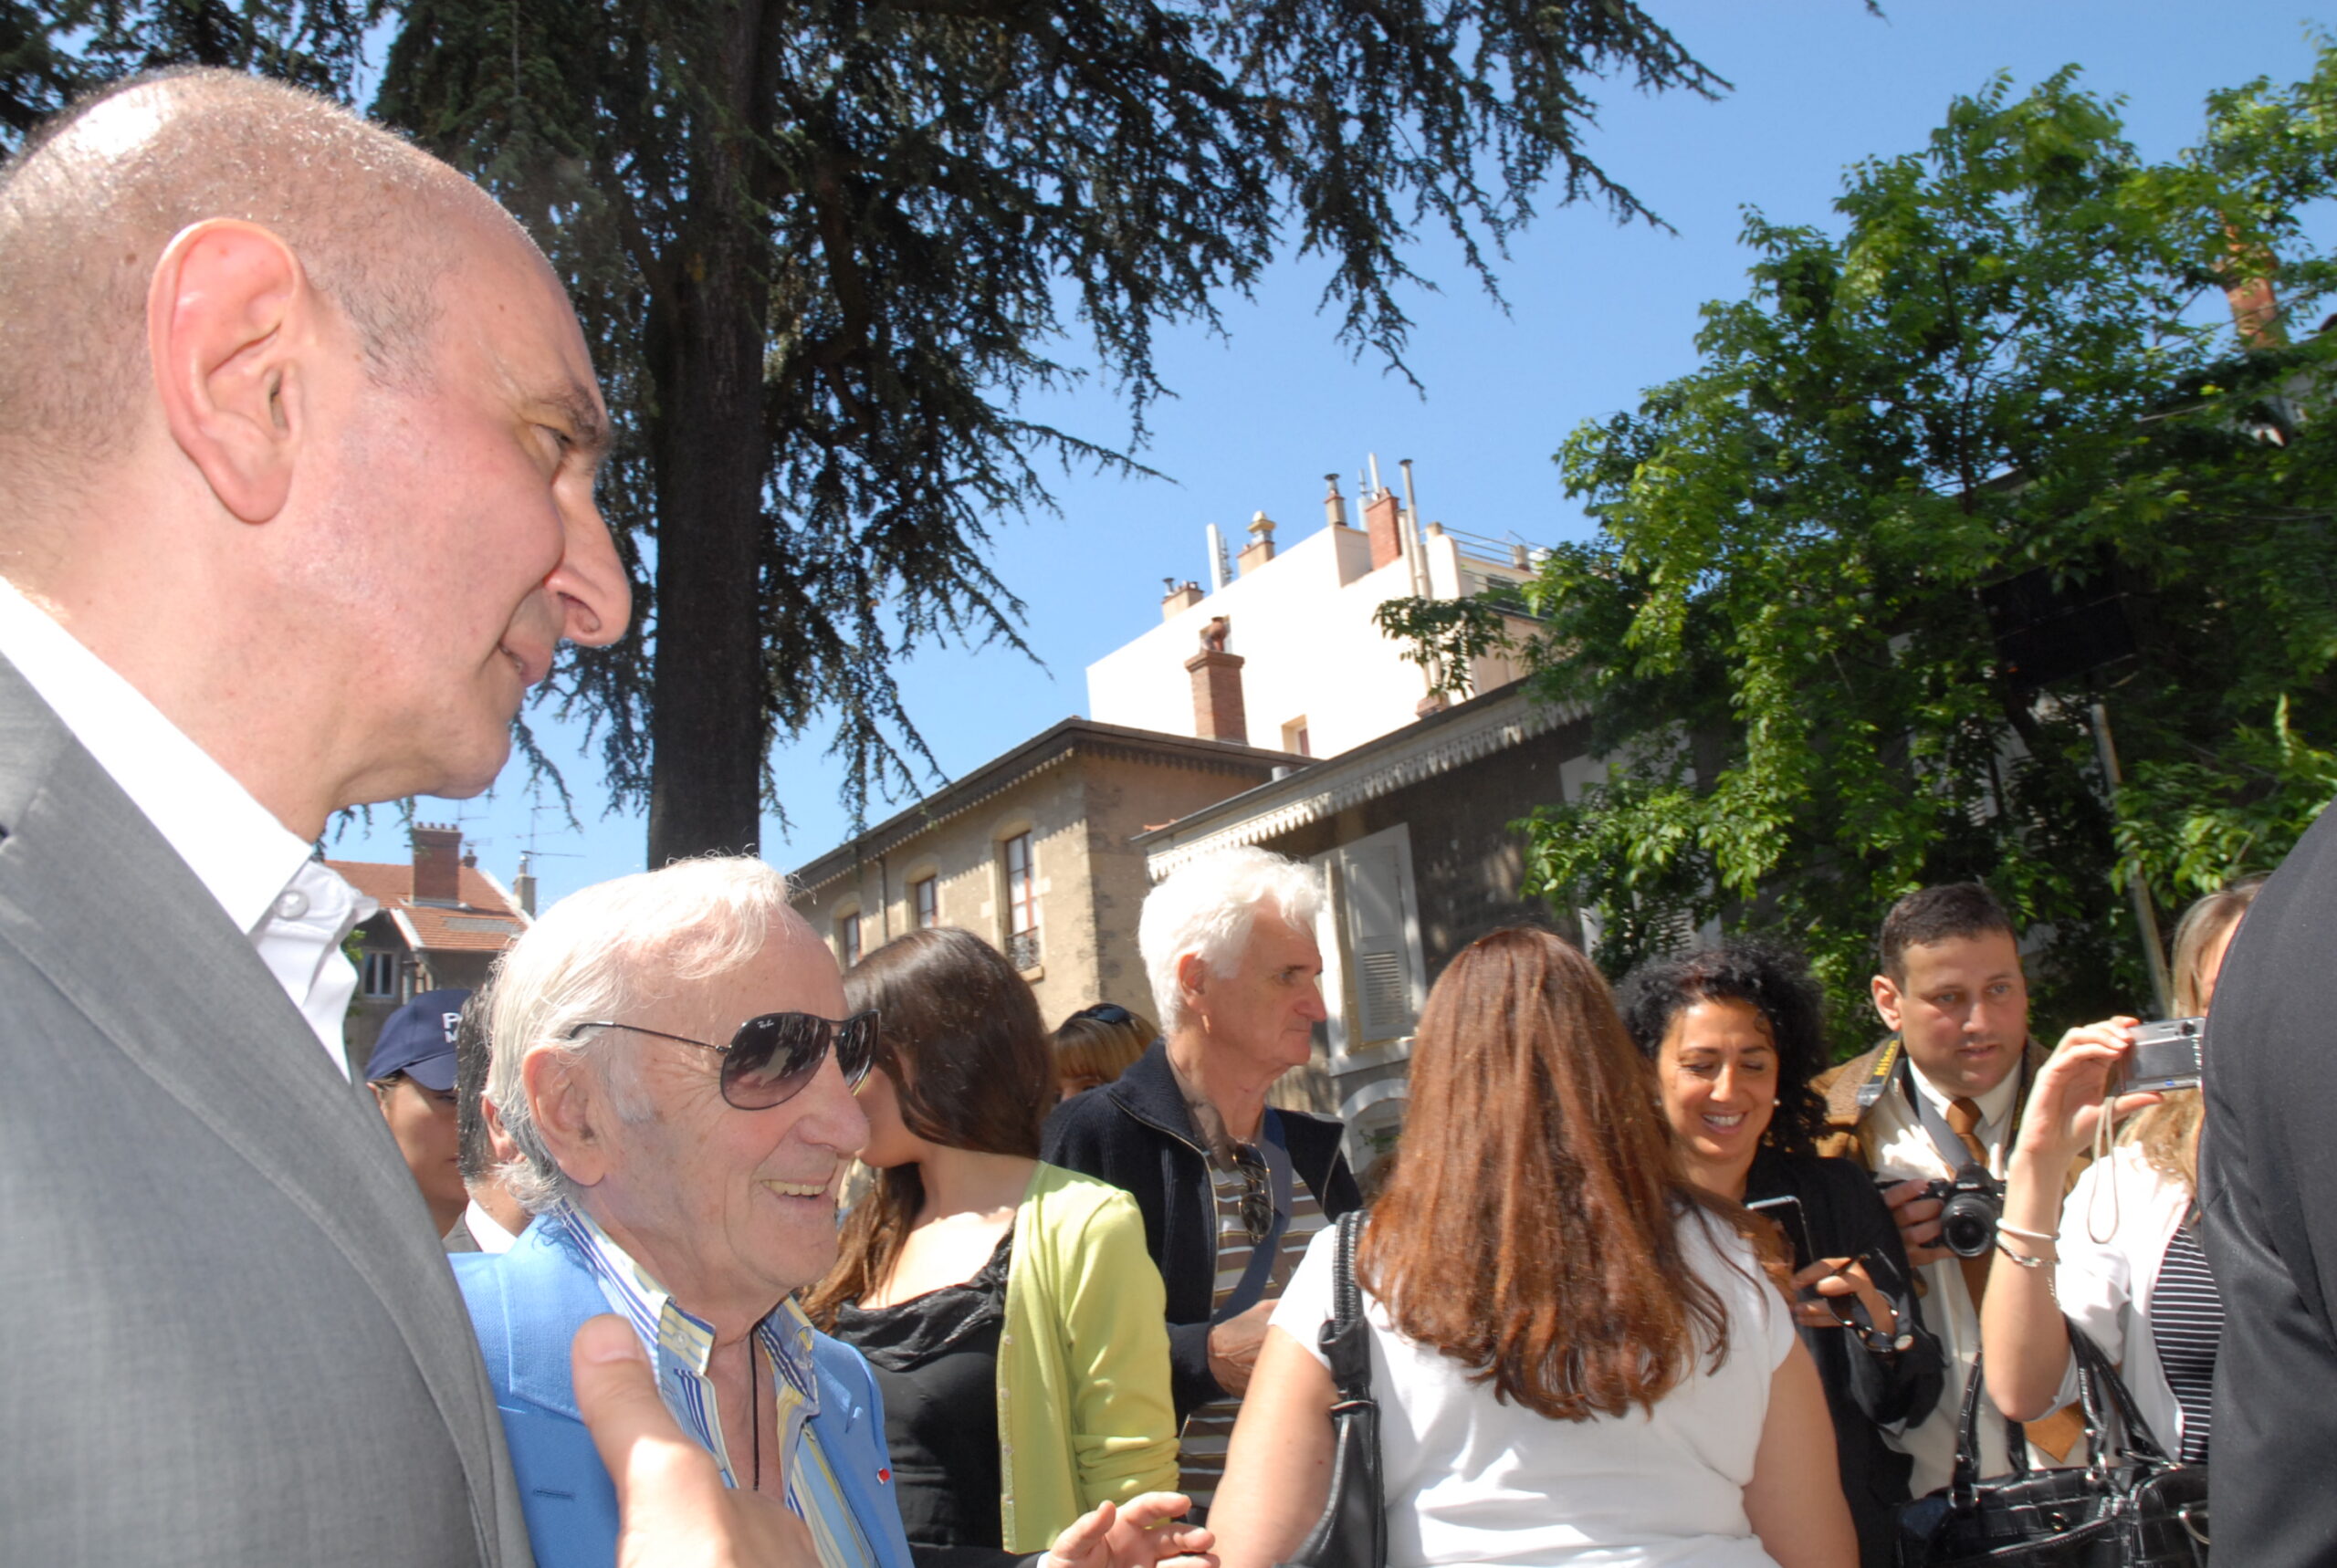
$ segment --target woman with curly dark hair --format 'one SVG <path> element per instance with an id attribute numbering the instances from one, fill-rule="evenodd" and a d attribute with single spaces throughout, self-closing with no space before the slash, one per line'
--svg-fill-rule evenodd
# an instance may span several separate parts
<path id="1" fill-rule="evenodd" d="M 1818 1369 L 1836 1432 L 1837 1455 L 1865 1568 L 1887 1568 L 1892 1561 L 1892 1511 L 1908 1499 L 1911 1461 L 1887 1446 L 1882 1432 L 1929 1416 L 1942 1391 L 1944 1365 L 1938 1344 L 1922 1324 L 1902 1243 L 1892 1218 L 1864 1170 L 1853 1162 L 1818 1157 L 1811 1150 L 1824 1106 L 1808 1082 L 1826 1065 L 1820 995 L 1801 961 L 1766 945 L 1740 941 L 1644 964 L 1623 981 L 1619 1000 L 1628 1030 L 1656 1071 L 1663 1113 L 1677 1138 L 1691 1181 L 1717 1197 L 1745 1205 L 1775 1220 L 1792 1255 L 1796 1320 Z"/>

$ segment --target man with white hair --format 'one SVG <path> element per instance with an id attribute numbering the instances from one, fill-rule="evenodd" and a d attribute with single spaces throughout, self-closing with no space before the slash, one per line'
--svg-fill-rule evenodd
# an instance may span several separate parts
<path id="1" fill-rule="evenodd" d="M 1313 1234 L 1361 1202 L 1334 1120 L 1269 1107 L 1267 1092 L 1284 1072 L 1309 1061 L 1315 1026 L 1326 1017 L 1318 981 L 1323 967 L 1314 929 L 1322 897 L 1317 876 L 1300 863 L 1252 847 L 1203 858 L 1166 878 L 1145 901 L 1137 938 L 1165 1034 L 1114 1083 L 1066 1101 L 1048 1120 L 1042 1158 L 1120 1186 L 1135 1197 L 1144 1216 L 1148 1249 L 1167 1288 L 1174 1400 L 1182 1421 L 1183 1489 L 1204 1509 L 1223 1467 L 1227 1442 L 1272 1310 Z"/>
<path id="2" fill-rule="evenodd" d="M 501 1177 L 537 1218 L 507 1252 L 460 1254 L 454 1262 L 496 1392 L 538 1568 L 588 1568 L 617 1558 L 618 1493 L 578 1415 L 568 1344 L 584 1321 L 613 1311 L 634 1325 L 669 1413 L 736 1488 L 781 1498 L 802 1520 L 820 1568 L 912 1568 L 887 1456 L 878 1387 L 857 1351 L 815 1331 L 792 1297 L 834 1264 L 838 1183 L 869 1131 L 854 1094 L 878 1051 L 875 1014 L 848 1016 L 840 974 L 822 940 L 789 905 L 785 876 L 751 858 L 704 858 L 602 883 L 557 904 L 508 949 L 493 980 L 487 1092 L 518 1155 Z M 1149 1528 L 1183 1509 L 1183 1499 L 1155 1492 L 1088 1514 L 1059 1537 L 1046 1568 L 1150 1568 L 1160 1556 L 1209 1549 L 1207 1531 Z"/>

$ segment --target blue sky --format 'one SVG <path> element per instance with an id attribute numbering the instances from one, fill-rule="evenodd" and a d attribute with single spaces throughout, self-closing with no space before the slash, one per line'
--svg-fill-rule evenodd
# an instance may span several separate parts
<path id="1" fill-rule="evenodd" d="M 1412 457 L 1422 515 L 1471 532 L 1547 542 L 1585 533 L 1588 525 L 1562 495 L 1551 455 L 1575 424 L 1632 404 L 1640 389 L 1691 370 L 1699 305 L 1743 293 L 1742 213 L 1749 204 L 1778 221 L 1830 225 L 1843 170 L 1861 158 L 1919 149 L 1954 94 L 1975 92 L 2000 69 L 2025 85 L 2074 61 L 2093 90 L 2124 96 L 2128 133 L 2144 157 L 2164 157 L 2197 141 L 2206 93 L 2263 75 L 2285 84 L 2310 68 L 2309 26 L 2331 26 L 2331 8 L 2282 0 L 1890 0 L 1881 19 L 1848 0 L 1650 0 L 1651 11 L 1735 89 L 1718 101 L 1591 88 L 1602 105 L 1593 155 L 1676 231 L 1619 227 L 1597 207 L 1546 209 L 1496 266 L 1508 310 L 1486 298 L 1447 244 L 1421 243 L 1412 264 L 1443 291 L 1414 296 L 1409 362 L 1425 392 L 1340 348 L 1335 319 L 1315 312 L 1326 269 L 1294 260 L 1225 308 L 1222 338 L 1190 329 L 1160 343 L 1163 376 L 1179 396 L 1150 411 L 1151 444 L 1137 455 L 1163 479 L 1057 476 L 1060 515 L 1000 520 L 991 554 L 997 571 L 1029 607 L 1024 636 L 1044 666 L 999 648 L 928 650 L 899 672 L 910 711 L 945 771 L 960 774 L 1085 706 L 1085 665 L 1155 623 L 1163 576 L 1206 578 L 1205 524 L 1234 537 L 1260 507 L 1297 534 L 1320 527 L 1324 473 L 1353 476 L 1376 452 L 1391 483 L 1397 459 Z M 575 793 L 580 830 L 529 798 L 516 767 L 487 798 L 415 802 L 420 820 L 462 823 L 489 870 L 507 879 L 532 836 L 543 898 L 644 866 L 644 826 L 635 815 L 611 815 L 578 738 L 540 720 L 540 735 Z M 792 831 L 766 822 L 765 856 L 791 869 L 833 847 L 847 832 L 837 767 L 818 733 L 777 755 L 776 776 Z M 1127 441 L 1127 412 L 1100 385 L 1031 406 L 1033 415 L 1108 445 Z M 328 844 L 335 859 L 406 859 L 397 809 L 382 807 Z"/>

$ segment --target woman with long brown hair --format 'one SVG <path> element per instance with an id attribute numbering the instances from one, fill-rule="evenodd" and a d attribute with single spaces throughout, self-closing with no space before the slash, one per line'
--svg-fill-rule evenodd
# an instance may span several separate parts
<path id="1" fill-rule="evenodd" d="M 1087 1511 L 1177 1487 L 1178 1471 L 1163 1287 L 1147 1252 L 1140 1212 L 1124 1191 L 1037 1160 L 1043 1119 L 1057 1100 L 1054 1053 L 1030 988 L 998 951 L 963 929 L 929 928 L 892 940 L 845 975 L 850 1008 L 880 1017 L 875 1067 L 857 1092 L 871 1131 L 861 1157 L 878 1176 L 845 1222 L 839 1261 L 805 1303 L 813 1322 L 864 1354 L 880 1386 L 896 1489 L 913 1554 L 959 1568 L 990 1552 L 1039 1552 Z"/>
<path id="2" fill-rule="evenodd" d="M 1379 1404 L 1389 1568 L 1480 1563 L 1851 1568 L 1856 1546 L 1839 1484 L 1825 1398 L 1786 1301 L 1764 1271 L 1749 1217 L 1687 1181 L 1646 1064 L 1624 1030 L 1607 985 L 1581 953 L 1549 933 L 1511 929 L 1482 939 L 1456 957 L 1428 998 L 1411 1061 L 1411 1109 L 1392 1177 L 1365 1226 L 1356 1260 L 1370 1327 L 1374 1396 Z M 1317 1338 L 1330 1313 L 1331 1232 L 1325 1234 L 1282 1300 L 1252 1380 L 1210 1519 L 1225 1568 L 1262 1568 L 1287 1558 L 1322 1511 L 1327 1490 L 1335 1391 Z"/>

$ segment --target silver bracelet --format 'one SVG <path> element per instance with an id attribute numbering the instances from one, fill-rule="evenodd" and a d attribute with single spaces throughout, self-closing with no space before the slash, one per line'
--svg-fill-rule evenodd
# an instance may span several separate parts
<path id="1" fill-rule="evenodd" d="M 2058 1233 L 2041 1233 L 2018 1228 L 1999 1219 L 1996 1228 L 2000 1233 L 2010 1235 L 2043 1245 L 2052 1245 L 2058 1241 Z"/>
<path id="2" fill-rule="evenodd" d="M 1996 1250 L 2023 1269 L 2035 1270 L 2049 1262 L 2058 1262 L 2058 1259 L 2028 1255 L 2014 1250 L 2006 1245 L 2000 1238 L 1996 1244 Z"/>

